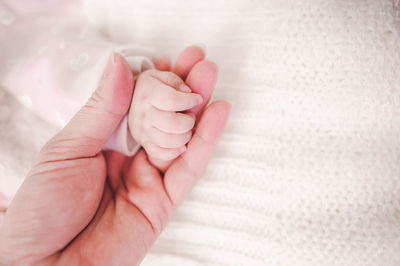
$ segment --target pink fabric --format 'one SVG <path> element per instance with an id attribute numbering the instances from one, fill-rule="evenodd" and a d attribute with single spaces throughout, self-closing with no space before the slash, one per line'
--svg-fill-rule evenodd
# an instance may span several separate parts
<path id="1" fill-rule="evenodd" d="M 17 97 L 26 107 L 30 108 L 33 112 L 56 126 L 63 127 L 87 100 L 99 83 L 108 58 L 114 50 L 125 57 L 135 74 L 154 67 L 151 60 L 152 51 L 132 44 L 118 45 L 107 39 L 87 22 L 82 10 L 80 1 L 19 1 L 5 1 L 0 4 L 0 33 L 1 53 L 0 78 L 1 86 Z M 140 148 L 134 142 L 128 131 L 127 119 L 123 119 L 119 127 L 107 143 L 106 148 L 116 150 L 127 155 L 132 155 Z"/>

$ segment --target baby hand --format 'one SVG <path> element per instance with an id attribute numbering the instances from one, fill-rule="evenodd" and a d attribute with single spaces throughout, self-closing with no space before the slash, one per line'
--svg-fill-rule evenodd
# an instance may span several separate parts
<path id="1" fill-rule="evenodd" d="M 128 120 L 129 127 L 131 134 L 135 141 L 145 149 L 151 162 L 160 169 L 165 166 L 166 162 L 173 160 L 186 150 L 185 144 L 188 143 L 192 135 L 192 129 L 195 124 L 195 118 L 194 114 L 186 114 L 181 111 L 188 110 L 202 103 L 203 99 L 199 94 L 191 93 L 190 89 L 183 81 L 180 77 L 171 72 L 153 70 L 149 70 L 140 74 L 137 80 L 131 106 L 129 111 Z"/>

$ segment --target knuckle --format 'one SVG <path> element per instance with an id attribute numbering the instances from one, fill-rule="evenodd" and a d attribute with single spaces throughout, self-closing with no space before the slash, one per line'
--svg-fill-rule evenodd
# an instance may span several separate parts
<path id="1" fill-rule="evenodd" d="M 106 111 L 111 112 L 111 108 L 108 108 L 107 104 L 104 104 L 108 101 L 107 100 L 101 92 L 102 88 L 95 90 L 93 94 L 91 96 L 86 104 L 83 108 L 86 109 L 87 112 L 96 112 L 99 108 L 103 108 Z M 103 86 L 105 85 L 100 85 L 100 87 Z"/>

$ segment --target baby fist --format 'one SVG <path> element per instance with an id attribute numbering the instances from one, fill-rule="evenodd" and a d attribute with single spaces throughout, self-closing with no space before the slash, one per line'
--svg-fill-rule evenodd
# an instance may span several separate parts
<path id="1" fill-rule="evenodd" d="M 195 124 L 195 115 L 190 113 L 186 114 L 182 112 L 190 109 L 202 103 L 203 99 L 199 94 L 191 93 L 190 89 L 183 81 L 180 77 L 171 72 L 153 70 L 149 70 L 140 74 L 137 80 L 128 119 L 129 128 L 133 138 L 146 150 L 152 162 L 171 161 L 177 157 L 186 150 L 185 144 L 191 139 L 192 131 L 191 131 Z"/>

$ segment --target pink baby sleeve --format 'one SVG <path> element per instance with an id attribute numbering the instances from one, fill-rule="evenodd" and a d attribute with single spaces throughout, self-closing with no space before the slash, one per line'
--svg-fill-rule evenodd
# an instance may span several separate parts
<path id="1" fill-rule="evenodd" d="M 80 1 L 42 1 L 15 0 L 0 2 L 0 60 L 5 63 L 0 64 L 0 82 L 2 86 L 20 100 L 26 107 L 39 116 L 56 126 L 63 127 L 87 100 L 98 85 L 108 58 L 114 50 L 125 57 L 135 75 L 147 69 L 154 67 L 151 59 L 153 51 L 132 44 L 118 45 L 104 37 L 101 32 L 91 26 L 82 12 Z M 105 148 L 118 151 L 127 155 L 133 155 L 139 148 L 130 135 L 128 129 L 127 119 L 125 117 L 107 143 Z"/>

